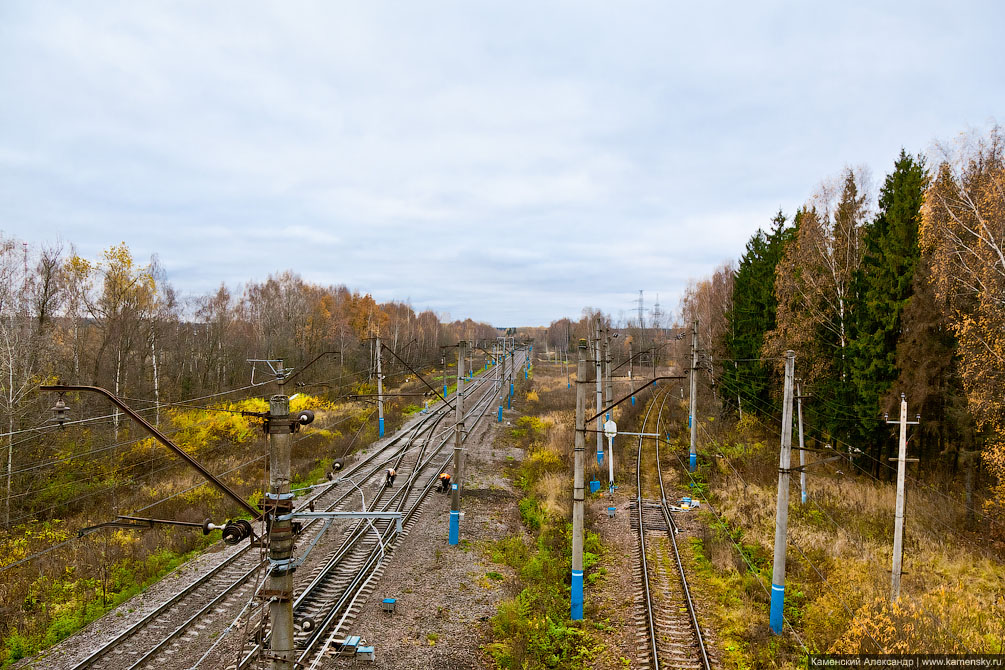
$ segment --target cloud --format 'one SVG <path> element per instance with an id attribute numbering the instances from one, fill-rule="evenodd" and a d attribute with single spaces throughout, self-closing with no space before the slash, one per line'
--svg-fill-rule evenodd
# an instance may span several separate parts
<path id="1" fill-rule="evenodd" d="M 544 323 L 594 305 L 615 313 L 630 308 L 639 288 L 673 306 L 688 280 L 740 255 L 747 238 L 781 206 L 790 214 L 821 181 L 848 165 L 868 164 L 878 179 L 889 168 L 902 145 L 915 152 L 970 125 L 983 125 L 1005 102 L 992 52 L 1003 11 L 995 5 L 948 8 L 937 4 L 801 6 L 784 3 L 720 6 L 558 1 L 553 3 L 298 3 L 294 6 L 247 3 L 4 3 L 0 21 L 0 229 L 34 241 L 61 237 L 89 256 L 124 239 L 141 259 L 157 252 L 174 285 L 193 294 L 212 290 L 222 281 L 235 285 L 290 268 L 315 281 L 344 283 L 384 299 L 411 298 L 413 305 L 499 323 Z"/>

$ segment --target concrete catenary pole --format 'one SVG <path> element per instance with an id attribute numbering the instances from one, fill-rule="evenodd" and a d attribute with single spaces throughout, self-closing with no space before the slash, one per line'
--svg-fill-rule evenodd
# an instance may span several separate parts
<path id="1" fill-rule="evenodd" d="M 580 340 L 578 347 L 579 358 L 577 371 L 576 420 L 574 443 L 574 474 L 572 551 L 571 574 L 571 620 L 582 620 L 584 599 L 583 590 L 584 503 L 585 499 L 585 419 L 587 363 L 586 358 L 587 345 L 585 340 Z"/>
<path id="2" fill-rule="evenodd" d="M 776 525 L 769 621 L 771 631 L 775 634 L 781 634 L 784 620 L 783 614 L 784 602 L 789 483 L 791 460 L 792 407 L 793 391 L 794 363 L 795 354 L 791 349 L 786 352 L 782 416 L 780 458 L 776 513 Z"/>
<path id="3" fill-rule="evenodd" d="M 902 392 L 901 397 L 899 428 L 899 442 L 897 478 L 897 488 L 893 553 L 892 566 L 891 593 L 891 600 L 896 601 L 900 595 L 901 582 L 905 497 L 906 459 L 907 404 L 905 396 Z"/>
<path id="4" fill-rule="evenodd" d="M 698 360 L 697 359 L 697 345 L 698 319 L 693 322 L 692 334 L 691 353 L 690 386 L 689 391 L 690 406 L 689 413 L 690 444 L 689 455 L 689 467 L 691 472 L 696 471 L 696 445 L 697 439 L 696 402 Z"/>
<path id="5" fill-rule="evenodd" d="M 804 435 L 802 409 L 801 402 L 802 398 L 800 385 L 797 381 L 796 386 L 797 420 L 800 472 L 800 485 L 801 503 L 805 504 L 807 500 L 807 494 L 805 464 Z"/>
<path id="6" fill-rule="evenodd" d="M 612 359 L 611 350 L 611 336 L 608 328 L 606 332 L 605 345 L 605 407 L 610 407 L 613 401 L 613 388 L 611 366 Z M 612 418 L 612 410 L 608 410 L 605 420 Z"/>
<path id="7" fill-rule="evenodd" d="M 381 354 L 382 350 L 380 338 L 376 336 L 376 366 L 378 394 L 378 434 L 380 438 L 384 437 L 385 429 L 383 391 L 382 358 Z"/>
<path id="8" fill-rule="evenodd" d="M 467 343 L 463 341 L 459 341 L 458 348 L 457 387 L 455 394 L 455 438 L 453 454 L 453 464 L 454 474 L 451 484 L 451 504 L 449 534 L 449 545 L 457 545 L 459 541 L 460 502 L 464 432 L 465 432 L 463 408 L 463 393 L 465 356 Z"/>
<path id="9" fill-rule="evenodd" d="M 498 392 L 499 398 L 497 421 L 501 423 L 503 416 L 503 404 L 504 400 L 503 379 L 503 374 L 504 364 L 500 361 L 499 352 L 500 346 L 497 340 L 494 350 L 494 355 L 496 379 L 496 387 Z"/>
<path id="10" fill-rule="evenodd" d="M 631 399 L 631 403 L 633 407 L 636 403 L 634 392 L 633 367 L 633 360 L 632 345 L 633 344 L 629 343 L 628 352 L 629 350 L 629 380 L 630 388 L 632 392 Z"/>
<path id="11" fill-rule="evenodd" d="M 597 464 L 602 466 L 604 457 L 602 435 L 604 419 L 602 413 L 603 408 L 602 385 L 602 350 L 601 327 L 600 319 L 598 317 L 595 323 L 595 374 L 596 396 L 596 411 L 598 415 L 596 419 L 596 437 L 597 459 Z"/>
<path id="12" fill-rule="evenodd" d="M 509 391 L 507 399 L 507 409 L 511 409 L 513 396 L 515 389 L 514 383 L 515 375 L 515 338 L 513 338 L 514 342 L 510 345 L 507 337 L 507 343 L 508 351 L 507 356 L 509 365 L 508 370 Z"/>
<path id="13" fill-rule="evenodd" d="M 284 395 L 275 395 L 270 398 L 268 422 L 269 452 L 269 490 L 266 494 L 267 509 L 271 514 L 271 523 L 268 535 L 270 565 L 269 590 L 272 599 L 270 603 L 270 617 L 272 624 L 270 642 L 271 670 L 293 670 L 295 656 L 293 610 L 292 606 L 294 568 L 292 558 L 294 541 L 290 516 L 292 511 L 291 474 L 291 434 L 289 416 L 289 398 Z"/>

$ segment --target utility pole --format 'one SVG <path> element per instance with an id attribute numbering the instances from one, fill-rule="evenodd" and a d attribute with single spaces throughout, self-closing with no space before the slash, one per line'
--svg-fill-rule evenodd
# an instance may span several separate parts
<path id="1" fill-rule="evenodd" d="M 445 354 L 441 347 L 441 365 L 443 368 L 443 397 L 445 402 L 448 395 L 447 372 L 447 367 L 446 363 Z"/>
<path id="2" fill-rule="evenodd" d="M 293 577 L 295 570 L 292 557 L 294 543 L 292 524 L 293 495 L 290 491 L 291 481 L 291 453 L 292 437 L 289 418 L 289 398 L 280 394 L 270 397 L 268 420 L 269 458 L 269 491 L 265 493 L 267 511 L 271 512 L 268 539 L 270 563 L 272 567 L 269 576 L 270 607 L 269 612 L 272 625 L 271 644 L 272 670 L 293 670 L 295 655 L 293 608 Z M 283 379 L 280 375 L 280 392 Z"/>
<path id="3" fill-rule="evenodd" d="M 609 329 L 606 329 L 605 348 L 605 373 L 606 377 L 605 392 L 605 406 L 610 407 L 613 401 L 613 392 L 611 366 L 611 338 Z M 610 409 L 606 414 L 606 419 L 612 419 L 612 412 Z"/>
<path id="4" fill-rule="evenodd" d="M 633 360 L 632 345 L 633 344 L 629 343 L 629 380 L 630 388 L 632 392 L 631 401 L 632 406 L 634 406 L 636 402 L 634 392 L 633 369 Z"/>
<path id="5" fill-rule="evenodd" d="M 460 495 L 460 488 L 464 431 L 463 396 L 464 368 L 467 343 L 463 340 L 458 343 L 458 354 L 457 387 L 455 397 L 455 441 L 453 455 L 454 476 L 451 485 L 452 492 L 449 528 L 449 545 L 457 545 L 459 541 Z"/>
<path id="6" fill-rule="evenodd" d="M 698 319 L 693 322 L 692 334 L 691 357 L 690 384 L 689 396 L 690 402 L 689 418 L 690 440 L 690 448 L 689 452 L 690 470 L 693 473 L 696 469 L 696 452 L 697 432 L 696 409 L 696 380 L 698 367 L 697 352 Z"/>
<path id="7" fill-rule="evenodd" d="M 801 403 L 802 399 L 800 385 L 797 381 L 796 388 L 798 434 L 800 473 L 800 481 L 801 503 L 805 505 L 807 498 L 804 440 L 802 409 Z"/>
<path id="8" fill-rule="evenodd" d="M 503 400 L 504 396 L 503 383 L 503 374 L 504 364 L 500 364 L 499 355 L 498 357 L 499 344 L 497 340 L 494 350 L 495 357 L 496 377 L 496 384 L 499 396 L 499 400 L 497 422 L 501 423 L 503 416 Z"/>
<path id="9" fill-rule="evenodd" d="M 585 480 L 584 472 L 585 460 L 585 418 L 587 362 L 586 357 L 586 340 L 580 340 L 578 346 L 579 357 L 577 370 L 576 419 L 574 442 L 574 476 L 572 554 L 571 567 L 571 620 L 583 620 L 583 564 Z"/>
<path id="10" fill-rule="evenodd" d="M 595 323 L 595 367 L 596 401 L 597 423 L 596 432 L 597 462 L 599 466 L 603 464 L 603 448 L 602 444 L 603 418 L 602 414 L 603 410 L 602 383 L 602 347 L 600 318 L 598 317 Z"/>
<path id="11" fill-rule="evenodd" d="M 378 335 L 376 338 L 376 364 L 378 395 L 378 432 L 380 438 L 384 437 L 385 431 L 384 411 L 383 390 L 383 379 L 381 363 L 381 342 Z"/>
<path id="12" fill-rule="evenodd" d="M 917 462 L 918 459 L 906 459 L 906 439 L 907 425 L 917 425 L 920 420 L 920 414 L 917 421 L 907 422 L 907 403 L 905 395 L 901 393 L 900 417 L 899 422 L 887 421 L 887 423 L 899 423 L 899 458 L 889 460 L 898 460 L 894 540 L 892 566 L 891 591 L 891 601 L 898 601 L 900 594 L 902 567 L 903 535 L 904 521 L 906 462 Z"/>
<path id="13" fill-rule="evenodd" d="M 515 337 L 514 340 L 513 346 L 509 346 L 507 337 L 509 371 L 508 375 L 509 383 L 509 392 L 507 400 L 507 409 L 511 409 L 512 400 L 515 390 L 514 384 L 515 366 Z"/>
<path id="14" fill-rule="evenodd" d="M 786 354 L 783 394 L 780 459 L 776 512 L 776 526 L 769 622 L 771 631 L 775 634 L 782 634 L 783 622 L 787 531 L 789 482 L 791 458 L 792 408 L 794 365 L 795 353 L 789 349 Z"/>

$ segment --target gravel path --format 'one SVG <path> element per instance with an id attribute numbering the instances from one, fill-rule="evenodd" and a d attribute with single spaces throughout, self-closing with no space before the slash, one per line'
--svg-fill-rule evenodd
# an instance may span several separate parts
<path id="1" fill-rule="evenodd" d="M 521 449 L 495 446 L 496 438 L 519 414 L 507 411 L 500 427 L 491 412 L 467 440 L 466 482 L 462 497 L 461 544 L 452 548 L 447 541 L 449 497 L 437 493 L 425 504 L 423 514 L 391 558 L 381 580 L 347 632 L 363 637 L 375 649 L 375 663 L 340 657 L 325 659 L 322 668 L 366 667 L 408 670 L 431 668 L 442 670 L 492 667 L 481 647 L 489 640 L 489 618 L 495 614 L 499 601 L 516 593 L 511 574 L 500 580 L 487 577 L 488 573 L 503 574 L 507 569 L 484 559 L 478 545 L 522 530 L 516 503 L 520 496 L 502 474 L 506 464 L 523 457 Z M 381 608 L 383 598 L 397 598 L 396 611 L 390 615 Z"/>

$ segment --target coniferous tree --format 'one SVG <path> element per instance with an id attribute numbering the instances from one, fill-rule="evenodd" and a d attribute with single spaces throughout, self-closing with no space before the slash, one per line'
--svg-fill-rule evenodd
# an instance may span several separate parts
<path id="1" fill-rule="evenodd" d="M 901 150 L 893 171 L 886 178 L 880 192 L 878 216 L 865 227 L 863 238 L 864 248 L 862 263 L 856 275 L 854 334 L 849 357 L 855 413 L 858 418 L 854 439 L 873 451 L 875 475 L 886 444 L 886 427 L 880 420 L 881 407 L 880 402 L 900 373 L 897 367 L 897 346 L 902 330 L 902 313 L 914 293 L 913 282 L 919 258 L 918 231 L 920 212 L 928 177 L 923 157 L 914 157 Z"/>
<path id="2" fill-rule="evenodd" d="M 773 369 L 759 360 L 766 333 L 774 329 L 777 305 L 774 287 L 776 268 L 784 252 L 786 244 L 792 239 L 794 228 L 786 227 L 787 217 L 779 210 L 772 220 L 770 230 L 766 233 L 760 228 L 749 240 L 734 279 L 732 306 L 727 315 L 728 322 L 725 334 L 725 348 L 730 361 L 725 362 L 720 379 L 723 386 L 724 399 L 730 403 L 738 403 L 738 410 L 760 414 L 769 413 L 773 406 L 771 393 Z"/>

